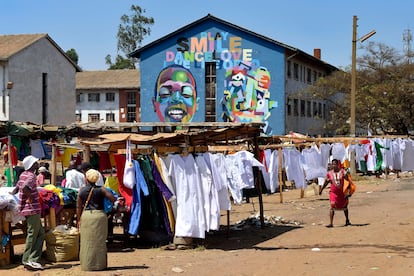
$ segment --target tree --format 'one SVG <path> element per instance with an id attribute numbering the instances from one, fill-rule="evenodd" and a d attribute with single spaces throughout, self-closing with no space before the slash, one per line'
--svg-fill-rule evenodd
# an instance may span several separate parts
<path id="1" fill-rule="evenodd" d="M 410 130 L 414 130 L 414 65 L 404 61 L 403 57 L 393 48 L 381 43 L 371 42 L 363 48 L 366 52 L 358 59 L 356 101 L 356 129 L 370 129 L 373 134 L 393 133 L 398 134 L 408 134 Z M 327 125 L 327 130 L 339 134 L 349 134 L 350 96 L 351 74 L 349 69 L 344 71 L 338 71 L 327 77 L 319 79 L 316 84 L 308 90 L 316 97 L 326 100 L 331 103 L 330 107 L 332 111 L 330 121 Z"/>
<path id="2" fill-rule="evenodd" d="M 117 56 L 114 63 L 112 63 L 110 55 L 107 55 L 105 59 L 107 65 L 109 65 L 109 69 L 121 69 L 126 68 L 131 69 L 135 69 L 137 62 L 135 58 L 129 58 L 128 55 L 135 50 L 141 46 L 141 44 L 145 37 L 150 35 L 151 31 L 150 25 L 151 27 L 154 23 L 154 19 L 152 17 L 148 17 L 144 15 L 146 11 L 139 6 L 135 5 L 131 5 L 130 11 L 131 9 L 132 14 L 128 15 L 124 14 L 121 18 L 121 23 L 119 27 L 117 35 L 118 41 L 117 48 L 118 52 L 121 52 L 126 56 L 124 57 L 119 54 Z"/>
<path id="3" fill-rule="evenodd" d="M 66 55 L 77 65 L 78 65 L 78 60 L 79 58 L 77 53 L 75 49 L 71 48 L 70 50 L 66 51 Z"/>

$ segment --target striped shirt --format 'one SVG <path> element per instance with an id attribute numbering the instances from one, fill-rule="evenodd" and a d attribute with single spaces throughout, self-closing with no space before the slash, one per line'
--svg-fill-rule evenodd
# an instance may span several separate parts
<path id="1" fill-rule="evenodd" d="M 29 171 L 24 171 L 20 176 L 18 181 L 16 185 L 19 190 L 19 201 L 18 210 L 20 215 L 24 216 L 28 216 L 41 213 L 41 208 L 39 198 L 39 194 L 37 188 L 37 180 L 36 176 L 33 172 Z M 24 194 L 23 189 L 26 185 L 31 191 L 30 199 L 31 197 L 31 202 L 28 201 L 28 197 Z"/>

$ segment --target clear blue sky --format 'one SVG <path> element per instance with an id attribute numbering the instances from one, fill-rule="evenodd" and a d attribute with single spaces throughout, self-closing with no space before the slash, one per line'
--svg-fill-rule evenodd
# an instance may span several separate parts
<path id="1" fill-rule="evenodd" d="M 358 16 L 358 38 L 374 29 L 378 32 L 369 40 L 383 43 L 402 52 L 404 44 L 402 38 L 405 30 L 414 28 L 414 1 L 398 0 L 391 1 L 379 0 L 348 0 L 344 1 L 326 0 L 300 0 L 290 1 L 268 0 L 254 1 L 240 0 L 236 1 L 218 0 L 176 0 L 172 1 L 162 0 L 144 0 L 138 1 L 117 0 L 1 0 L 0 34 L 23 34 L 46 33 L 65 51 L 74 47 L 79 56 L 79 64 L 83 70 L 106 70 L 105 58 L 107 54 L 116 55 L 117 40 L 116 35 L 122 14 L 130 14 L 131 4 L 139 5 L 146 10 L 145 15 L 153 17 L 155 21 L 151 35 L 144 41 L 143 46 L 188 24 L 210 14 L 257 33 L 312 54 L 314 48 L 321 48 L 323 61 L 341 68 L 351 65 L 352 30 L 353 15 Z"/>

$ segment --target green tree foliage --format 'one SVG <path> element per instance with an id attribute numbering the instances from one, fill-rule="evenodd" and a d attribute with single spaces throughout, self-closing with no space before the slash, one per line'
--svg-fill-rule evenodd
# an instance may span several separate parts
<path id="1" fill-rule="evenodd" d="M 121 23 L 118 30 L 117 37 L 118 41 L 117 48 L 118 52 L 122 52 L 125 57 L 119 54 L 116 56 L 114 63 L 112 63 L 110 55 L 107 55 L 105 59 L 106 63 L 109 67 L 109 69 L 135 69 L 137 62 L 135 58 L 129 58 L 128 55 L 135 50 L 140 47 L 145 37 L 150 35 L 151 31 L 151 27 L 154 23 L 154 18 L 145 16 L 146 11 L 139 6 L 135 5 L 131 5 L 131 14 L 129 15 L 124 14 L 121 18 Z"/>
<path id="2" fill-rule="evenodd" d="M 71 49 L 66 51 L 66 55 L 76 64 L 78 65 L 78 62 L 79 58 L 77 53 L 75 49 L 71 48 Z"/>
<path id="3" fill-rule="evenodd" d="M 367 133 L 368 128 L 374 134 L 383 134 L 387 133 L 400 134 L 407 134 L 414 129 L 414 65 L 409 62 L 393 48 L 381 43 L 370 42 L 367 46 L 363 47 L 364 52 L 358 59 L 356 95 L 356 129 Z M 350 101 L 351 79 L 351 71 L 347 69 L 343 71 L 338 71 L 327 77 L 319 79 L 315 85 L 310 89 L 314 96 L 327 100 L 330 105 L 330 120 L 327 125 L 327 131 L 340 135 L 349 134 Z"/>

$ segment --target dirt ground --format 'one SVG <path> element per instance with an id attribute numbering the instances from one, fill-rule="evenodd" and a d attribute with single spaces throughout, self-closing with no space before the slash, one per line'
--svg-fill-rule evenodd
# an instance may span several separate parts
<path id="1" fill-rule="evenodd" d="M 222 219 L 223 230 L 210 234 L 193 249 L 181 250 L 166 250 L 159 248 L 149 248 L 114 242 L 108 249 L 108 270 L 97 272 L 81 272 L 78 261 L 54 263 L 45 263 L 46 269 L 37 275 L 197 275 L 306 275 L 333 275 L 341 273 L 345 275 L 414 275 L 414 176 L 402 174 L 400 179 L 393 175 L 386 179 L 373 177 L 361 179 L 357 182 L 357 192 L 350 200 L 350 218 L 352 225 L 346 227 L 343 212 L 335 212 L 334 228 L 325 228 L 329 221 L 329 211 L 328 188 L 320 196 L 315 194 L 310 187 L 305 192 L 305 196 L 301 199 L 299 190 L 283 191 L 283 203 L 280 203 L 280 194 L 264 195 L 265 228 L 260 227 L 258 198 L 253 198 L 250 203 L 232 207 L 230 214 L 230 231 L 226 231 L 227 215 L 223 212 Z M 26 271 L 19 263 L 0 269 L 1 275 L 35 275 L 37 272 Z M 20 244 L 15 249 L 17 257 L 22 253 L 23 248 Z"/>

